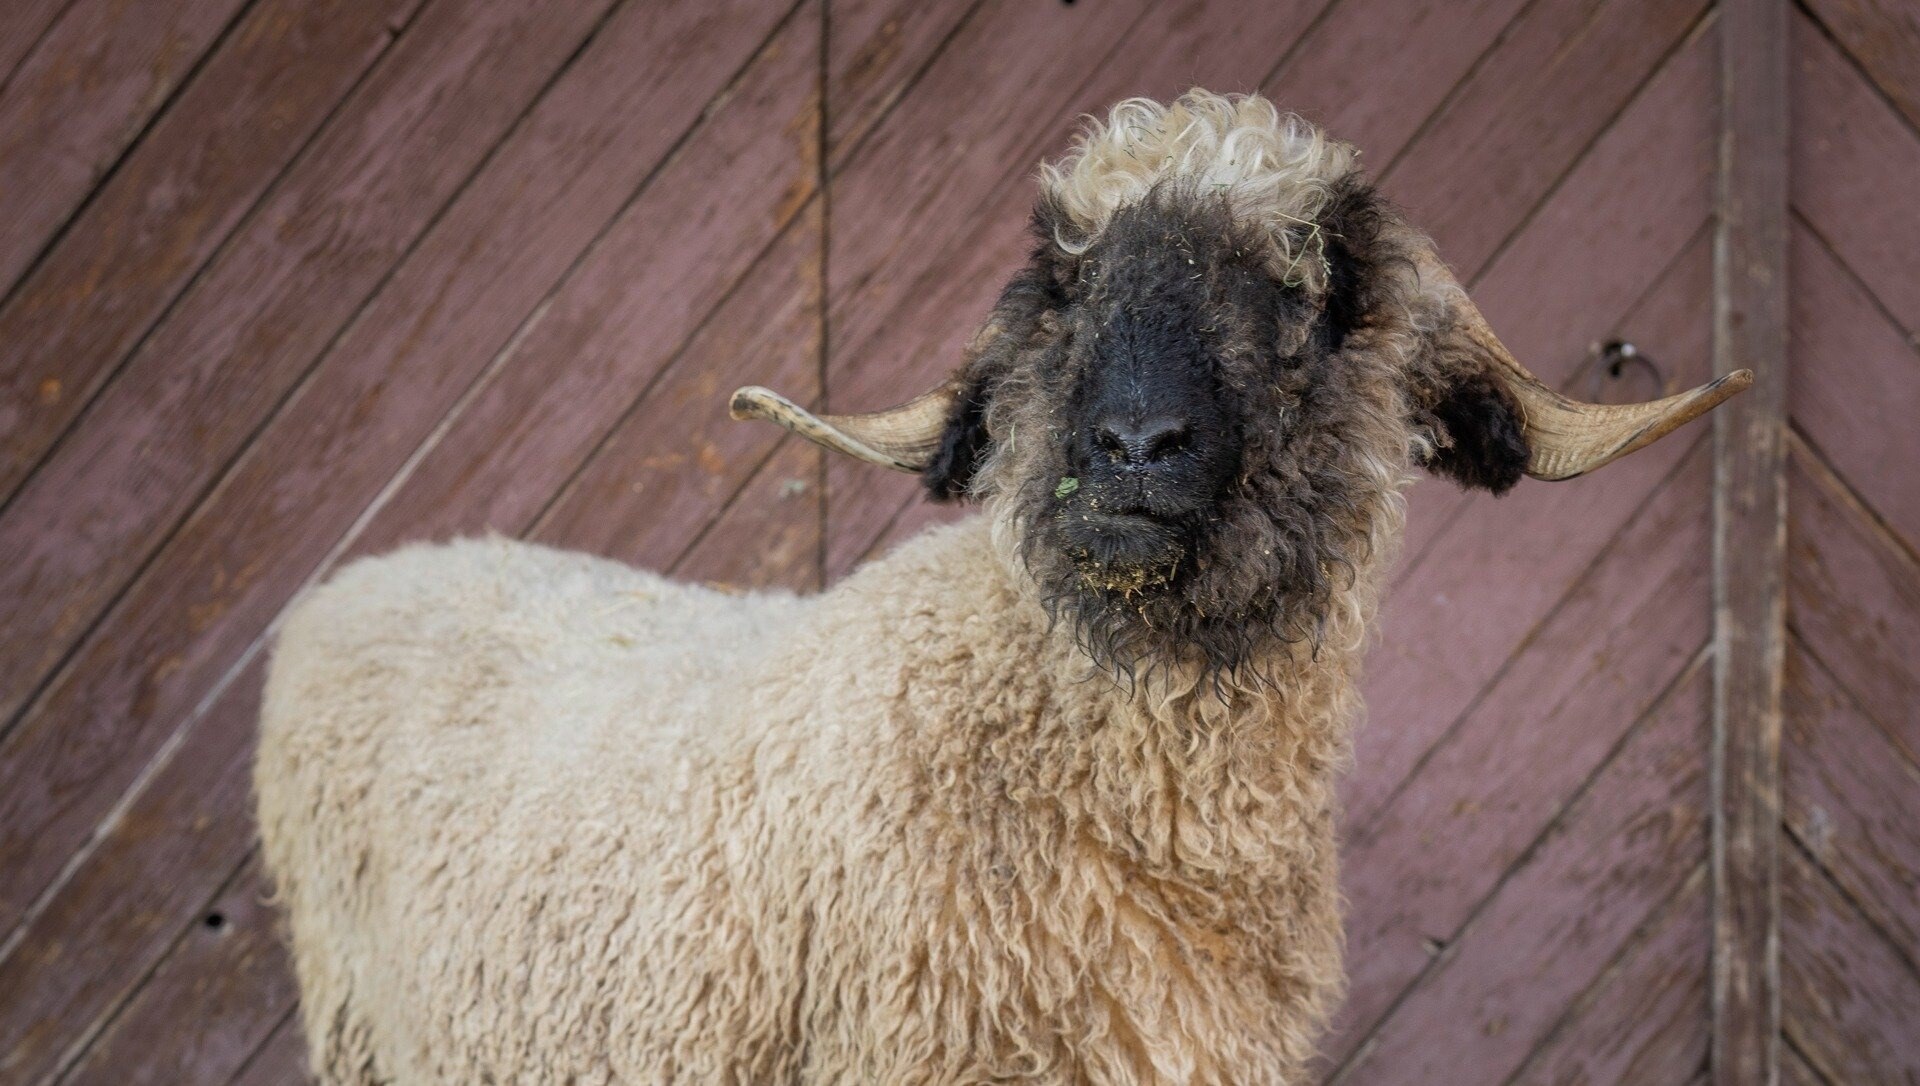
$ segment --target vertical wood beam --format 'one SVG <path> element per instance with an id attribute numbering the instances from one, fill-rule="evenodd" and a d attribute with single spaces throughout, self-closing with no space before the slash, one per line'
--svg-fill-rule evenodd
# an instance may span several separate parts
<path id="1" fill-rule="evenodd" d="M 1787 349 L 1788 79 L 1787 0 L 1722 0 L 1720 16 L 1720 107 L 1715 261 L 1714 362 L 1719 374 L 1744 366 L 1756 372 L 1753 388 L 1716 412 L 1714 516 L 1715 656 L 1711 782 L 1713 907 L 1711 1077 L 1716 1086 L 1773 1086 L 1780 1081 L 1779 908 L 1779 776 L 1786 528 L 1784 444 Z"/>

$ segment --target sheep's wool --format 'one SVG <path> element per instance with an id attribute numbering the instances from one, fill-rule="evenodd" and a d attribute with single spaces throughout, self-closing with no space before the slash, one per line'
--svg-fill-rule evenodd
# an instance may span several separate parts
<path id="1" fill-rule="evenodd" d="M 1357 152 L 1350 144 L 1326 137 L 1319 128 L 1292 114 L 1283 114 L 1262 96 L 1223 96 L 1195 88 L 1168 105 L 1140 97 L 1115 104 L 1104 123 L 1091 118 L 1066 156 L 1040 168 L 1041 188 L 1073 225 L 1073 233 L 1054 239 L 1068 252 L 1084 252 L 1096 241 L 1116 211 L 1137 204 L 1156 188 L 1180 188 L 1200 196 L 1223 195 L 1240 219 L 1261 225 L 1274 245 L 1274 273 L 1286 281 L 1324 287 L 1324 246 L 1317 222 L 1334 183 L 1356 167 Z"/>
<path id="2" fill-rule="evenodd" d="M 1346 752 L 1353 654 L 1335 643 L 1275 691 L 1188 689 L 1167 677 L 1129 690 L 1094 675 L 993 544 L 987 517 L 926 533 L 818 597 L 726 596 L 595 559 L 497 539 L 418 547 L 352 565 L 297 605 L 280 636 L 265 699 L 257 784 L 266 857 L 287 910 L 313 1066 L 324 1082 L 708 1083 L 1295 1082 L 1340 979 L 1331 779 Z"/>

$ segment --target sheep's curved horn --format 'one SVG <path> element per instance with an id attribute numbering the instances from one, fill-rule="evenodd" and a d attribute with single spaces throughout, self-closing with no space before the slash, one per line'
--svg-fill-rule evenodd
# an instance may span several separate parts
<path id="1" fill-rule="evenodd" d="M 1450 271 L 1430 248 L 1423 247 L 1419 255 L 1420 274 L 1448 287 L 1456 328 L 1491 359 L 1520 408 L 1531 452 L 1525 472 L 1536 478 L 1555 481 L 1576 477 L 1645 446 L 1704 413 L 1751 385 L 1754 374 L 1748 369 L 1738 370 L 1684 393 L 1644 403 L 1616 405 L 1592 404 L 1566 398 L 1536 378 L 1508 352 Z"/>
<path id="2" fill-rule="evenodd" d="M 954 404 L 959 395 L 958 383 L 951 380 L 898 407 L 873 413 L 845 415 L 816 415 L 775 392 L 759 386 L 746 386 L 733 393 L 729 414 L 736 420 L 758 419 L 775 423 L 818 445 L 875 464 L 910 473 L 920 473 L 934 456 Z"/>

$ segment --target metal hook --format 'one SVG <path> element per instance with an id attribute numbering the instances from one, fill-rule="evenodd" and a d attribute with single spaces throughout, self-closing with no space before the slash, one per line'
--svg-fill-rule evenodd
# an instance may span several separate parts
<path id="1" fill-rule="evenodd" d="M 1613 339 L 1597 345 L 1594 351 L 1595 360 L 1590 370 L 1588 399 L 1593 402 L 1603 402 L 1603 390 L 1607 379 L 1620 379 L 1629 365 L 1638 365 L 1653 377 L 1657 389 L 1664 391 L 1667 385 L 1667 378 L 1660 366 L 1629 340 Z"/>

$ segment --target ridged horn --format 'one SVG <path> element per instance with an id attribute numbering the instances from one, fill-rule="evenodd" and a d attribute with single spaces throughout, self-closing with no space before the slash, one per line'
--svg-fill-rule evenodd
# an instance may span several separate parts
<path id="1" fill-rule="evenodd" d="M 816 444 L 866 462 L 910 473 L 921 473 L 937 451 L 944 428 L 959 394 L 958 383 L 950 380 L 899 407 L 871 413 L 844 415 L 816 415 L 767 388 L 756 386 L 741 387 L 732 396 L 729 415 L 736 420 L 756 419 L 772 422 Z"/>
<path id="2" fill-rule="evenodd" d="M 1750 370 L 1741 369 L 1684 393 L 1644 403 L 1613 405 L 1587 403 L 1564 397 L 1534 376 L 1505 348 L 1451 272 L 1430 248 L 1423 247 L 1419 255 L 1420 274 L 1451 289 L 1455 327 L 1493 361 L 1505 386 L 1519 404 L 1530 450 L 1526 474 L 1546 481 L 1574 478 L 1648 445 L 1749 387 L 1754 376 Z"/>

